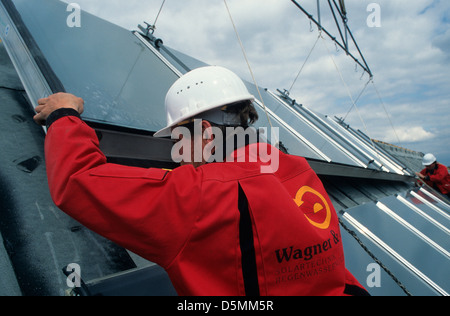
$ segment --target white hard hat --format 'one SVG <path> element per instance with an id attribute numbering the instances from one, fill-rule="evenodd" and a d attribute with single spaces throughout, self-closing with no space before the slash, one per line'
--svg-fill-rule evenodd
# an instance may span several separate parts
<path id="1" fill-rule="evenodd" d="M 432 154 L 426 154 L 423 158 L 423 162 L 421 163 L 425 166 L 429 166 L 437 161 L 436 157 Z"/>
<path id="2" fill-rule="evenodd" d="M 207 66 L 190 71 L 175 82 L 169 90 L 166 96 L 165 104 L 167 120 L 167 126 L 153 135 L 156 137 L 166 137 L 171 135 L 171 129 L 181 123 L 198 115 L 198 114 L 220 108 L 224 106 L 243 101 L 254 101 L 254 96 L 250 94 L 242 80 L 235 74 L 229 70 L 218 66 Z"/>

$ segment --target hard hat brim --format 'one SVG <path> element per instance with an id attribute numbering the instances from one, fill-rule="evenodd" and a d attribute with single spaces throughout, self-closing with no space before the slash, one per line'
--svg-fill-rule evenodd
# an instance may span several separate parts
<path id="1" fill-rule="evenodd" d="M 202 109 L 201 109 L 197 112 L 190 113 L 190 117 L 181 117 L 168 126 L 156 132 L 153 136 L 154 137 L 161 138 L 166 137 L 170 137 L 172 132 L 172 128 L 176 127 L 178 124 L 188 119 L 191 119 L 204 112 L 206 112 Z M 248 101 L 252 101 L 252 103 L 255 99 L 254 95 L 246 95 L 226 100 L 228 102 L 223 102 L 223 100 L 218 104 L 211 107 L 212 109 L 217 108 L 215 109 L 225 106 L 225 105 L 234 104 L 238 102 Z M 201 117 L 198 118 L 201 119 Z"/>
<path id="2" fill-rule="evenodd" d="M 171 135 L 171 131 L 172 127 L 170 126 L 171 127 L 166 127 L 156 132 L 153 136 L 154 137 L 159 138 L 170 137 Z"/>

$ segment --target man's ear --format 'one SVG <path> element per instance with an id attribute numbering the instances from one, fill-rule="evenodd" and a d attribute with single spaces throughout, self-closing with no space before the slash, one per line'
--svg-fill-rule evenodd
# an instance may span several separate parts
<path id="1" fill-rule="evenodd" d="M 202 131 L 203 139 L 206 140 L 212 140 L 214 139 L 214 135 L 212 130 L 212 126 L 209 121 L 203 120 L 202 123 Z"/>

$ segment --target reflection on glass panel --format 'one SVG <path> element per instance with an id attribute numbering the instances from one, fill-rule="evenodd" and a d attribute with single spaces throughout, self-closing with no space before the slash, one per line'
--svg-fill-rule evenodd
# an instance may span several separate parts
<path id="1" fill-rule="evenodd" d="M 71 12 L 67 12 L 67 4 L 56 0 L 12 0 L 16 7 L 26 26 L 52 69 L 63 85 L 66 91 L 82 97 L 85 101 L 84 119 L 99 122 L 152 131 L 156 131 L 165 125 L 164 100 L 166 92 L 178 77 L 135 37 L 131 32 L 84 12 L 81 13 L 81 27 L 69 27 L 66 20 Z"/>
<path id="2" fill-rule="evenodd" d="M 370 237 L 366 228 L 358 225 L 354 226 L 355 222 L 346 213 L 341 216 L 342 223 L 346 226 L 341 231 L 342 239 L 346 261 L 346 266 L 357 278 L 363 282 L 368 280 L 371 276 L 378 278 L 381 282 L 381 287 L 370 288 L 367 283 L 363 283 L 369 292 L 373 295 L 389 296 L 394 295 L 406 295 L 405 291 L 414 295 L 434 296 L 438 293 L 433 289 L 425 284 L 422 279 L 418 278 L 409 268 L 400 262 L 393 256 L 380 246 L 378 242 Z M 369 269 L 369 264 L 373 266 L 375 258 L 392 274 L 389 276 L 384 274 L 385 269 L 380 267 L 381 275 L 371 275 L 372 269 Z M 353 235 L 356 231 L 357 237 L 357 241 Z M 368 248 L 361 247 L 361 244 Z M 404 288 L 400 288 L 402 284 Z"/>
<path id="3" fill-rule="evenodd" d="M 415 218 L 413 218 L 409 212 L 413 212 L 406 206 L 401 203 L 397 203 L 396 199 L 386 198 L 377 203 L 371 203 L 360 206 L 347 211 L 350 216 L 360 223 L 402 257 L 410 264 L 427 278 L 431 280 L 446 291 L 450 291 L 450 280 L 448 277 L 449 251 L 448 236 L 443 232 L 436 229 L 422 222 L 418 226 Z"/>

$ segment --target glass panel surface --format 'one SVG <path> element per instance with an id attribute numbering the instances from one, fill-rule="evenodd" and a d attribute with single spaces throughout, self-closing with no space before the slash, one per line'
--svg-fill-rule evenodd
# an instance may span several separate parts
<path id="1" fill-rule="evenodd" d="M 406 221 L 428 236 L 429 238 L 437 243 L 450 252 L 450 229 L 449 227 L 450 221 L 435 221 L 432 217 L 426 216 L 426 214 L 421 208 L 416 208 L 416 212 L 408 206 L 408 204 L 403 203 L 402 200 L 396 197 L 390 197 L 382 200 L 382 203 L 388 206 L 394 212 Z"/>
<path id="2" fill-rule="evenodd" d="M 417 188 L 400 195 L 400 199 L 406 200 L 406 204 L 413 209 L 418 209 L 444 226 L 448 229 L 450 229 L 450 216 L 449 205 L 443 202 L 439 199 L 435 197 L 435 193 L 429 191 L 422 188 Z"/>
<path id="3" fill-rule="evenodd" d="M 353 236 L 343 229 L 341 229 L 341 233 L 344 249 L 346 268 L 353 274 L 372 296 L 406 296 L 406 294 L 383 269 L 380 268 L 379 282 L 380 287 L 375 286 L 371 287 L 368 286 L 368 280 L 375 281 L 369 276 L 374 271 L 367 269 L 373 267 L 374 260 L 360 245 Z M 410 274 L 396 263 L 384 252 L 380 251 L 377 255 L 377 258 L 385 264 L 393 262 L 389 267 L 396 277 L 406 276 L 404 278 L 414 282 L 408 282 L 408 291 L 414 291 L 413 294 L 429 295 L 433 295 L 433 291 L 422 291 L 420 281 L 416 279 L 412 279 Z M 363 240 L 364 244 L 371 247 L 372 251 L 373 246 L 368 240 Z M 391 269 L 394 268 L 395 272 Z"/>
<path id="4" fill-rule="evenodd" d="M 450 292 L 450 281 L 448 269 L 450 260 L 446 253 L 448 253 L 450 239 L 434 231 L 430 232 L 426 230 L 421 232 L 427 237 L 440 246 L 445 251 L 439 251 L 428 241 L 418 235 L 409 228 L 400 223 L 381 210 L 373 203 L 369 203 L 347 211 L 348 215 L 349 214 L 415 267 L 446 291 Z M 385 199 L 381 202 L 393 211 L 403 207 L 396 204 L 391 204 L 389 199 Z M 416 229 L 424 229 L 423 224 L 420 228 L 412 226 Z"/>
<path id="5" fill-rule="evenodd" d="M 164 127 L 166 123 L 164 103 L 166 93 L 178 76 L 178 72 L 185 73 L 189 68 L 202 67 L 206 64 L 175 50 L 163 47 L 157 52 L 148 48 L 131 32 L 87 13 L 82 11 L 80 18 L 80 27 L 70 27 L 71 12 L 66 3 L 56 0 L 11 0 L 42 54 L 34 57 L 46 60 L 65 91 L 81 97 L 85 100 L 85 111 L 82 116 L 87 121 L 97 122 L 150 131 L 156 131 Z M 271 122 L 273 126 L 279 127 L 280 139 L 290 153 L 308 158 L 379 170 L 379 164 L 367 164 L 372 156 L 361 148 L 338 135 L 334 127 L 324 123 L 327 119 L 322 116 L 315 116 L 302 109 L 292 110 L 286 103 L 281 103 L 264 89 L 260 89 L 265 104 L 282 122 L 272 117 Z M 257 127 L 270 127 L 263 109 L 259 107 L 260 117 Z M 161 55 L 174 65 L 175 72 L 160 59 Z M 253 84 L 247 83 L 250 92 L 260 98 Z M 345 137 L 352 135 L 344 131 Z"/>
<path id="6" fill-rule="evenodd" d="M 378 259 L 399 282 L 405 287 L 407 291 L 413 295 L 426 296 L 434 296 L 438 294 L 437 292 L 427 285 L 407 268 L 397 260 L 381 248 L 363 233 L 354 228 L 343 216 L 342 221 L 349 229 L 356 232 L 359 242 L 343 228 L 341 228 L 342 239 L 345 253 L 346 266 L 369 292 L 373 295 L 388 296 L 398 295 L 402 296 L 406 294 L 394 280 L 380 267 L 380 279 L 381 283 L 379 288 L 370 288 L 367 284 L 367 279 L 373 279 L 369 276 L 374 270 L 368 270 L 370 264 L 374 264 L 375 260 L 360 246 L 359 241 L 368 249 L 373 256 Z"/>
<path id="7" fill-rule="evenodd" d="M 81 97 L 85 100 L 85 111 L 82 117 L 87 120 L 146 130 L 155 131 L 165 126 L 164 100 L 166 92 L 178 77 L 153 53 L 148 49 L 130 32 L 115 25 L 84 12 L 81 13 L 81 27 L 68 27 L 67 20 L 71 12 L 67 10 L 67 4 L 56 0 L 12 0 L 27 27 L 52 69 L 63 85 L 66 91 Z"/>

